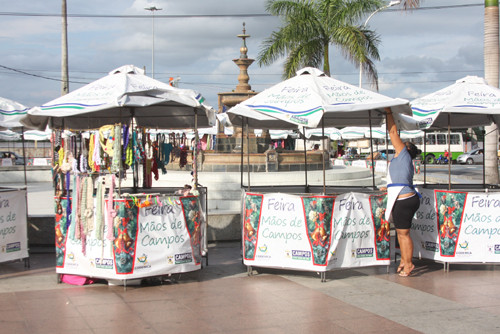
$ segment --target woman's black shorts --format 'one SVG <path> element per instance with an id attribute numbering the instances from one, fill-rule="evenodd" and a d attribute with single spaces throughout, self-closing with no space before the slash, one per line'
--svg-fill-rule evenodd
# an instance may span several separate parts
<path id="1" fill-rule="evenodd" d="M 415 213 L 418 209 L 420 205 L 420 198 L 416 195 L 414 196 L 400 200 L 396 200 L 396 201 L 393 207 L 392 214 L 392 218 L 396 229 L 410 229 L 413 217 Z"/>

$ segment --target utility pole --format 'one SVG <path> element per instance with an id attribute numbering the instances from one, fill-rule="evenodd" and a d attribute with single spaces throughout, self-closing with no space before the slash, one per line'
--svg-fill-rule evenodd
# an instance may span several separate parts
<path id="1" fill-rule="evenodd" d="M 152 74 L 151 77 L 154 78 L 154 36 L 155 32 L 154 21 L 154 12 L 157 11 L 162 10 L 162 8 L 158 8 L 154 6 L 150 6 L 152 7 L 143 8 L 146 10 L 151 11 L 152 17 L 152 71 L 151 69 Z"/>
<path id="2" fill-rule="evenodd" d="M 61 95 L 66 95 L 69 91 L 68 65 L 68 52 L 67 29 L 67 9 L 66 0 L 62 0 L 62 45 L 61 43 L 62 51 L 62 59 L 61 63 L 62 79 L 62 88 Z"/>

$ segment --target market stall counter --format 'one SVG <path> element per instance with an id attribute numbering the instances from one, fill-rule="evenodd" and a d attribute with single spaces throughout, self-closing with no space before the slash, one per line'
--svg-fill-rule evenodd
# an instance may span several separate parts
<path id="1" fill-rule="evenodd" d="M 104 193 L 98 185 L 96 196 L 86 197 L 85 190 L 72 198 L 64 197 L 56 197 L 56 273 L 67 274 L 112 280 L 126 280 L 188 272 L 201 269 L 202 259 L 206 252 L 205 228 L 206 230 L 205 212 L 199 198 L 206 198 L 206 189 L 202 190 L 202 195 L 186 195 L 174 193 L 173 189 L 154 189 L 154 192 L 135 194 L 126 192 L 132 189 L 122 189 L 122 194 L 113 196 L 113 188 L 107 198 L 103 197 Z M 75 198 L 79 204 L 75 205 Z"/>

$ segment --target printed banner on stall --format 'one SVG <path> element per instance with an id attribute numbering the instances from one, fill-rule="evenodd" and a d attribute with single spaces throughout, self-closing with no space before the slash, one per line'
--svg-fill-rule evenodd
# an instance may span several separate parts
<path id="1" fill-rule="evenodd" d="M 489 193 L 467 192 L 436 190 L 425 190 L 419 190 L 423 196 L 420 207 L 415 216 L 412 226 L 411 235 L 414 241 L 415 249 L 415 256 L 447 262 L 500 262 L 500 193 Z"/>
<path id="2" fill-rule="evenodd" d="M 0 192 L 0 262 L 8 261 L 26 258 L 28 257 L 27 224 L 26 190 L 16 190 Z"/>
<path id="3" fill-rule="evenodd" d="M 113 279 L 130 279 L 193 271 L 201 268 L 201 246 L 203 218 L 198 198 L 194 196 L 185 197 L 164 197 L 162 201 L 139 207 L 130 200 L 113 200 L 112 223 L 108 219 L 108 215 L 104 214 L 104 220 L 100 224 L 95 213 L 87 215 L 89 220 L 85 223 L 80 221 L 67 223 L 73 216 L 67 215 L 68 199 L 62 198 L 59 204 L 56 200 L 56 246 L 57 272 L 85 276 Z M 112 228 L 112 233 L 108 233 L 108 228 Z"/>
<path id="4" fill-rule="evenodd" d="M 349 193 L 337 196 L 299 196 L 280 193 L 264 194 L 245 194 L 243 213 L 243 239 L 244 263 L 247 265 L 317 271 L 325 271 L 333 268 L 352 267 L 389 264 L 389 242 L 387 224 L 381 220 L 385 197 L 371 196 L 365 194 Z"/>

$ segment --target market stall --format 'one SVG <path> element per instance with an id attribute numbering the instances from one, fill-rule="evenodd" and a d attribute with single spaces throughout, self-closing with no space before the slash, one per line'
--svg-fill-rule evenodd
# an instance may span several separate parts
<path id="1" fill-rule="evenodd" d="M 0 188 L 0 195 L 0 262 L 23 259 L 25 259 L 25 265 L 29 266 L 28 240 L 27 227 L 28 222 L 27 207 L 27 192 L 26 187 L 22 188 Z M 0 130 L 21 128 L 22 126 L 18 121 L 27 113 L 27 108 L 20 103 L 4 98 L 0 98 Z M 10 158 L 2 159 L 1 164 L 3 166 L 8 163 L 14 164 L 15 162 Z M 24 164 L 25 182 L 26 185 L 26 167 Z"/>
<path id="2" fill-rule="evenodd" d="M 242 211 L 244 262 L 250 270 L 252 266 L 273 267 L 308 270 L 322 272 L 322 280 L 325 271 L 335 268 L 370 265 L 389 265 L 388 224 L 381 216 L 384 197 L 375 191 L 375 180 L 373 171 L 373 189 L 342 189 L 343 193 L 327 188 L 324 182 L 322 191 L 317 196 L 311 187 L 304 188 L 306 195 L 291 195 L 279 193 L 266 193 L 266 189 L 253 188 L 251 193 L 249 175 Z M 385 108 L 391 108 L 400 129 L 415 129 L 416 123 L 409 117 L 411 110 L 407 100 L 394 99 L 338 81 L 313 68 L 306 68 L 297 72 L 297 76 L 280 83 L 237 105 L 227 112 L 233 124 L 243 124 L 247 127 L 292 129 L 301 126 L 305 128 L 322 128 L 321 138 L 326 136 L 323 129 L 327 127 L 368 126 L 381 125 L 385 120 Z M 372 211 L 372 203 L 379 208 Z M 288 236 L 293 236 L 297 240 L 288 240 Z M 330 191 L 335 194 L 326 195 Z"/>
<path id="3" fill-rule="evenodd" d="M 122 280 L 190 271 L 201 269 L 201 257 L 207 253 L 206 236 L 206 188 L 198 186 L 196 170 L 197 144 L 193 152 L 193 187 L 176 193 L 173 189 L 153 187 L 154 180 L 163 169 L 161 163 L 168 163 L 173 149 L 180 150 L 178 157 L 182 162 L 188 154 L 187 148 L 172 145 L 162 137 L 150 135 L 148 129 L 177 129 L 194 128 L 196 139 L 198 127 L 212 127 L 215 120 L 214 110 L 203 103 L 203 96 L 191 90 L 177 88 L 145 76 L 143 70 L 132 66 L 124 66 L 113 71 L 107 76 L 70 93 L 29 111 L 27 117 L 22 120 L 27 125 L 43 128 L 48 124 L 54 132 L 55 192 L 57 273 Z M 122 180 L 131 172 L 133 180 L 133 187 L 122 187 Z M 62 129 L 72 130 L 73 135 L 65 137 L 60 134 Z M 143 182 L 139 188 L 139 177 Z"/>

